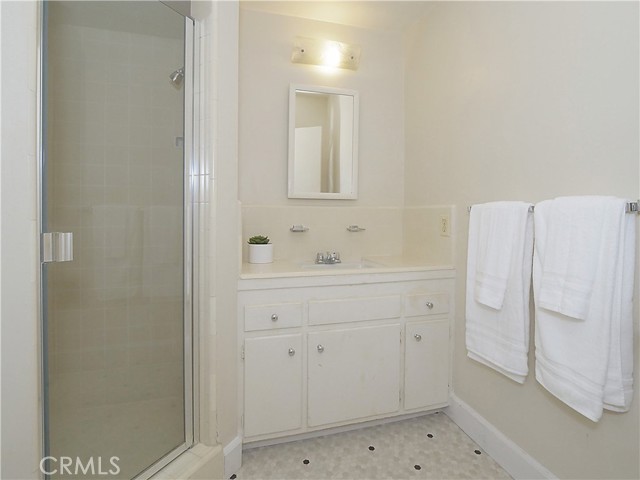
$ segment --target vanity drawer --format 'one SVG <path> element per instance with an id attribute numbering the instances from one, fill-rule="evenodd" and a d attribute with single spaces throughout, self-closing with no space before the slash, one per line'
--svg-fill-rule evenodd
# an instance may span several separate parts
<path id="1" fill-rule="evenodd" d="M 245 306 L 244 315 L 244 323 L 245 331 L 268 330 L 301 326 L 302 322 L 302 303 L 278 303 L 280 304 L 257 305 Z"/>
<path id="2" fill-rule="evenodd" d="M 364 297 L 330 300 L 315 300 L 309 301 L 309 324 L 314 325 L 333 324 L 347 322 L 397 318 L 401 316 L 401 300 L 400 295 L 389 295 L 391 296 Z"/>
<path id="3" fill-rule="evenodd" d="M 410 294 L 405 297 L 405 316 L 413 316 L 432 315 L 445 314 L 449 312 L 449 293 L 425 293 L 423 294 Z"/>

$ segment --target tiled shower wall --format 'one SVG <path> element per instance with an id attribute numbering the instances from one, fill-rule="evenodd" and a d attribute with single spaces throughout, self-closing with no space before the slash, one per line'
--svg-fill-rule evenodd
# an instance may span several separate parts
<path id="1" fill-rule="evenodd" d="M 71 231 L 74 235 L 74 262 L 49 265 L 48 286 L 50 400 L 53 422 L 56 410 L 69 412 L 84 407 L 103 407 L 166 399 L 168 408 L 182 410 L 183 375 L 182 324 L 183 221 L 182 104 L 183 89 L 174 87 L 167 78 L 171 72 L 184 65 L 182 31 L 167 30 L 167 37 L 134 34 L 129 32 L 51 22 L 48 40 L 49 53 L 47 130 L 49 170 L 46 174 L 48 231 Z"/>

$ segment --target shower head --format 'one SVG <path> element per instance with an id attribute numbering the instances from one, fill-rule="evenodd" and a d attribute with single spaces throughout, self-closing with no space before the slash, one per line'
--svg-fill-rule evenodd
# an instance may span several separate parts
<path id="1" fill-rule="evenodd" d="M 184 77 L 184 67 L 182 67 L 178 69 L 171 73 L 169 77 L 171 82 L 176 86 L 180 86 L 181 83 Z"/>

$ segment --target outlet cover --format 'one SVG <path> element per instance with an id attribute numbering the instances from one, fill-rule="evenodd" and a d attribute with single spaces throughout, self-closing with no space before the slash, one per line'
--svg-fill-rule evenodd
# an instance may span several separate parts
<path id="1" fill-rule="evenodd" d="M 440 215 L 439 228 L 440 235 L 445 237 L 449 237 L 450 235 L 450 216 L 447 214 L 443 215 Z"/>

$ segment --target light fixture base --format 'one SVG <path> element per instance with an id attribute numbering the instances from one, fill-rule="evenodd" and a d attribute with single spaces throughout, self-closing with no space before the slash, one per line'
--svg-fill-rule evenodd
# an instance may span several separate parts
<path id="1" fill-rule="evenodd" d="M 356 45 L 352 45 L 341 42 L 303 37 L 296 37 L 293 48 L 291 59 L 292 63 L 308 64 L 329 67 L 357 70 L 359 66 L 361 47 Z"/>

